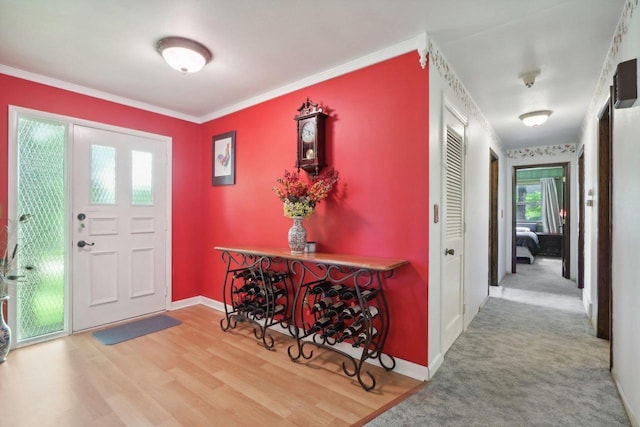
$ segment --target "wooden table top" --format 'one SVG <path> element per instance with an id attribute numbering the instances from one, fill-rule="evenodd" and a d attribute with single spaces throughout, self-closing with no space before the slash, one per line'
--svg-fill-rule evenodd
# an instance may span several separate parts
<path id="1" fill-rule="evenodd" d="M 260 256 L 277 257 L 285 259 L 301 261 L 320 264 L 333 265 L 364 269 L 378 271 L 391 271 L 399 267 L 410 263 L 406 260 L 343 254 L 325 253 L 318 252 L 298 254 L 292 254 L 289 249 L 281 248 L 259 247 L 250 246 L 232 247 L 216 246 L 215 250 Z"/>

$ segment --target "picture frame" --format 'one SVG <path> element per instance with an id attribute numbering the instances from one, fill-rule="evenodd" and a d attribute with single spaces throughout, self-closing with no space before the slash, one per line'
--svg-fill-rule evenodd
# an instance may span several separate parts
<path id="1" fill-rule="evenodd" d="M 212 137 L 212 186 L 229 185 L 235 184 L 235 151 L 236 131 L 232 131 L 217 135 Z"/>

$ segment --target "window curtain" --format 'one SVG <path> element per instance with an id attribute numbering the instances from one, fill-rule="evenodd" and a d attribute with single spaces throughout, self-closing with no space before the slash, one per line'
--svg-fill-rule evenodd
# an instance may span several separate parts
<path id="1" fill-rule="evenodd" d="M 541 205 L 543 232 L 548 233 L 561 233 L 561 225 L 560 211 L 556 186 L 553 178 L 540 178 L 541 190 L 541 197 L 542 201 Z"/>

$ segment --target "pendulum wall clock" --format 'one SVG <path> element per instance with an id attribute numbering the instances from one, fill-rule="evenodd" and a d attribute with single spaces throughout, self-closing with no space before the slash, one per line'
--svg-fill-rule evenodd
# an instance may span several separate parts
<path id="1" fill-rule="evenodd" d="M 297 149 L 296 168 L 301 169 L 316 176 L 325 165 L 325 123 L 327 116 L 317 104 L 312 102 L 308 98 L 298 109 L 298 115 L 294 118 L 297 122 Z"/>

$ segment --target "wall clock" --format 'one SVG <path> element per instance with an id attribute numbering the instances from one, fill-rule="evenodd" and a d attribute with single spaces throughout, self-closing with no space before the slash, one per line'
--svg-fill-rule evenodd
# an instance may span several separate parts
<path id="1" fill-rule="evenodd" d="M 294 118 L 297 122 L 297 150 L 296 167 L 316 176 L 325 165 L 325 122 L 328 115 L 324 113 L 320 106 L 308 99 L 298 109 L 298 115 Z"/>

